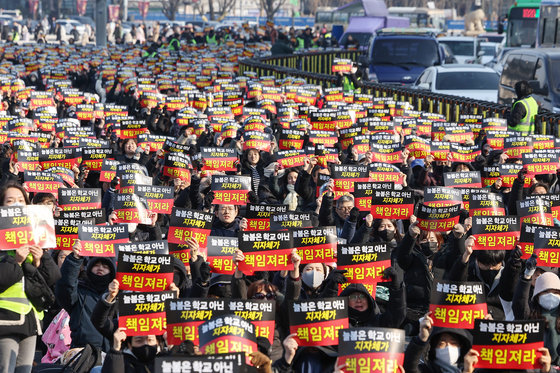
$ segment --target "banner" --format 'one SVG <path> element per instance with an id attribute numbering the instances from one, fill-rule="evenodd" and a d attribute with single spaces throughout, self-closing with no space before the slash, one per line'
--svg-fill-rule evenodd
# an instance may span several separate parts
<path id="1" fill-rule="evenodd" d="M 248 201 L 247 193 L 252 190 L 250 175 L 249 176 L 225 175 L 212 175 L 211 191 L 214 193 L 213 205 L 219 205 L 223 204 L 230 205 L 246 205 Z"/>
<path id="2" fill-rule="evenodd" d="M 232 275 L 235 271 L 235 267 L 233 261 L 233 256 L 238 248 L 238 237 L 217 237 L 209 236 L 207 243 L 207 256 L 206 260 L 209 264 L 213 273 Z"/>
<path id="3" fill-rule="evenodd" d="M 186 240 L 190 238 L 196 240 L 201 247 L 205 248 L 207 244 L 207 237 L 209 236 L 213 219 L 213 215 L 205 212 L 187 209 L 183 208 L 173 207 L 172 213 L 170 219 L 170 224 L 168 236 L 168 242 L 180 244 L 185 243 Z"/>
<path id="4" fill-rule="evenodd" d="M 453 188 L 437 186 L 424 187 L 424 205 L 434 207 L 444 207 L 456 205 L 461 204 L 463 200 L 461 191 Z"/>
<path id="5" fill-rule="evenodd" d="M 444 172 L 444 183 L 445 187 L 460 188 L 482 188 L 481 175 L 479 171 L 472 171 L 466 172 Z"/>
<path id="6" fill-rule="evenodd" d="M 527 223 L 551 226 L 553 226 L 553 220 L 551 210 L 551 202 L 538 198 L 534 199 L 529 199 L 521 201 L 517 201 L 517 214 L 520 218 L 520 223 Z"/>
<path id="7" fill-rule="evenodd" d="M 135 185 L 133 189 L 134 194 L 139 196 L 146 201 L 149 211 L 161 214 L 171 214 L 174 202 L 174 188 L 170 186 L 142 185 Z"/>
<path id="8" fill-rule="evenodd" d="M 292 237 L 292 232 L 284 231 L 276 232 L 273 231 L 269 232 L 239 232 L 239 248 L 245 255 L 245 261 L 238 263 L 238 269 L 246 274 L 251 274 L 255 271 L 293 270 L 293 264 L 290 259 L 291 252 L 293 248 Z"/>
<path id="9" fill-rule="evenodd" d="M 375 219 L 407 219 L 414 214 L 414 199 L 412 191 L 386 190 L 374 190 L 371 205 L 371 213 Z"/>
<path id="10" fill-rule="evenodd" d="M 281 213 L 287 212 L 287 205 L 258 205 L 247 203 L 245 218 L 248 220 L 248 226 L 246 231 L 270 231 L 270 218 L 272 214 Z"/>
<path id="11" fill-rule="evenodd" d="M 107 159 L 103 159 L 102 166 L 100 176 L 100 181 L 103 182 L 108 182 L 110 183 L 116 176 L 117 172 L 117 168 L 120 163 L 119 161 Z"/>
<path id="12" fill-rule="evenodd" d="M 58 205 L 64 210 L 79 210 L 100 209 L 102 202 L 102 194 L 100 188 L 58 188 Z"/>
<path id="13" fill-rule="evenodd" d="M 472 234 L 475 240 L 474 250 L 510 250 L 514 248 L 520 234 L 520 224 L 517 216 L 474 216 L 472 219 Z"/>
<path id="14" fill-rule="evenodd" d="M 537 260 L 537 266 L 554 267 L 560 267 L 560 228 L 554 227 L 536 227 L 534 234 L 534 249 L 538 257 Z"/>
<path id="15" fill-rule="evenodd" d="M 101 171 L 103 166 L 103 161 L 106 159 L 112 159 L 113 155 L 113 150 L 109 148 L 83 148 L 82 153 L 82 163 L 87 169 L 95 171 Z"/>
<path id="16" fill-rule="evenodd" d="M 115 225 L 104 225 L 99 226 L 85 225 L 80 225 L 78 229 L 78 239 L 80 239 L 82 247 L 80 254 L 81 256 L 96 257 L 115 257 L 114 245 L 120 243 L 125 243 L 129 241 L 129 237 L 128 226 L 124 224 L 119 224 Z"/>
<path id="17" fill-rule="evenodd" d="M 395 183 L 391 182 L 381 182 L 377 183 L 365 182 L 358 182 L 354 184 L 354 205 L 361 211 L 372 212 L 372 196 L 374 195 L 374 191 L 391 191 L 395 190 Z"/>
<path id="18" fill-rule="evenodd" d="M 491 193 L 484 194 L 477 193 L 469 195 L 469 216 L 473 217 L 476 216 L 505 216 L 505 207 L 503 202 L 503 198 L 501 194 Z"/>
<path id="19" fill-rule="evenodd" d="M 405 340 L 404 330 L 400 329 L 359 327 L 359 328 L 344 329 L 339 331 L 338 355 L 336 366 L 345 365 L 343 372 L 347 373 L 370 372 L 378 373 L 393 372 L 397 372 L 404 362 Z"/>
<path id="20" fill-rule="evenodd" d="M 163 175 L 169 177 L 173 179 L 177 178 L 184 181 L 191 183 L 191 174 L 189 170 L 193 168 L 192 167 L 191 160 L 189 156 L 185 154 L 176 152 L 172 152 L 165 155 L 163 167 Z"/>
<path id="21" fill-rule="evenodd" d="M 452 230 L 455 225 L 459 223 L 459 214 L 461 206 L 460 204 L 443 207 L 431 207 L 421 203 L 418 206 L 417 219 L 418 217 L 418 227 L 423 230 L 428 231 L 434 231 L 443 232 Z"/>
<path id="22" fill-rule="evenodd" d="M 26 191 L 30 193 L 50 193 L 56 195 L 58 194 L 58 189 L 65 187 L 62 177 L 57 174 L 49 172 L 41 171 L 24 171 L 24 183 L 23 185 Z"/>
<path id="23" fill-rule="evenodd" d="M 238 159 L 234 149 L 226 148 L 217 148 L 201 147 L 200 153 L 196 155 L 203 160 L 202 161 L 203 166 L 201 170 L 216 170 L 224 172 L 227 171 L 237 171 L 236 162 L 237 164 Z"/>
<path id="24" fill-rule="evenodd" d="M 171 255 L 166 255 L 119 252 L 118 258 L 116 279 L 119 281 L 119 289 L 143 292 L 158 291 L 168 290 L 170 285 L 173 281 L 173 267 Z"/>
<path id="25" fill-rule="evenodd" d="M 249 354 L 258 350 L 255 333 L 255 326 L 251 323 L 238 316 L 232 315 L 228 315 L 215 318 L 202 324 L 198 327 L 200 350 L 203 354 L 242 352 L 246 353 L 246 363 L 250 362 Z"/>
<path id="26" fill-rule="evenodd" d="M 167 320 L 168 338 L 168 343 L 174 345 L 178 345 L 186 340 L 192 341 L 195 345 L 199 345 L 199 339 L 198 328 L 201 324 L 218 316 L 226 315 L 228 312 L 226 299 L 196 299 L 186 299 L 168 300 L 165 307 Z"/>
<path id="27" fill-rule="evenodd" d="M 186 356 L 179 355 L 161 356 L 156 356 L 154 365 L 155 373 L 242 373 L 246 372 L 245 356 L 241 353 L 233 353 L 229 354 L 206 355 Z"/>
<path id="28" fill-rule="evenodd" d="M 527 223 L 521 224 L 520 235 L 518 244 L 523 252 L 522 259 L 527 259 L 533 254 L 534 250 L 535 233 L 538 228 L 546 228 L 546 226 L 539 225 Z"/>
<path id="29" fill-rule="evenodd" d="M 124 194 L 120 193 L 115 195 L 113 205 L 114 210 L 113 211 L 117 217 L 115 220 L 116 223 L 133 223 L 151 225 L 152 221 L 149 215 L 150 211 L 147 209 L 148 205 L 146 200 L 134 194 Z"/>
<path id="30" fill-rule="evenodd" d="M 133 242 L 117 244 L 116 243 L 115 248 L 117 255 L 121 252 L 133 253 L 152 254 L 165 255 L 169 254 L 169 249 L 167 240 L 155 240 L 157 241 L 137 242 Z"/>
<path id="31" fill-rule="evenodd" d="M 298 254 L 300 255 L 302 264 L 313 263 L 331 263 L 336 261 L 337 234 L 336 227 L 332 226 L 327 227 L 309 228 L 299 229 L 295 229 L 292 231 L 293 237 L 293 246 L 298 250 Z"/>
<path id="32" fill-rule="evenodd" d="M 54 221 L 51 207 L 40 205 L 30 205 L 28 206 L 6 206 L 0 207 L 0 238 L 2 242 L 1 250 L 12 250 L 27 245 L 36 245 L 44 249 L 57 248 Z"/>
<path id="33" fill-rule="evenodd" d="M 525 370 L 541 369 L 541 365 L 538 363 L 538 359 L 542 354 L 538 349 L 544 347 L 544 320 L 518 321 L 510 321 L 476 320 L 473 332 L 473 344 L 472 348 L 480 354 L 475 368 L 480 369 Z"/>
<path id="34" fill-rule="evenodd" d="M 338 344 L 338 338 L 339 330 L 348 328 L 349 323 L 348 318 L 348 301 L 346 297 L 340 298 L 324 298 L 302 301 L 296 301 L 290 302 L 289 311 L 289 316 L 290 334 L 297 333 L 296 339 L 299 346 L 330 346 Z"/>
<path id="35" fill-rule="evenodd" d="M 80 224 L 91 225 L 97 224 L 94 218 L 84 219 L 79 219 L 63 217 L 62 215 L 54 219 L 54 225 L 56 237 L 56 250 L 72 250 L 75 240 L 78 239 L 78 229 Z"/>
<path id="36" fill-rule="evenodd" d="M 475 282 L 460 282 L 437 281 L 436 286 L 432 287 L 431 297 L 429 309 L 432 313 L 430 317 L 434 320 L 433 327 L 439 327 L 469 329 L 473 329 L 474 325 L 474 320 L 482 318 L 488 313 L 483 283 Z"/>
<path id="37" fill-rule="evenodd" d="M 337 254 L 337 269 L 346 270 L 345 276 L 349 283 L 374 284 L 378 282 L 387 281 L 383 276 L 384 270 L 391 266 L 391 253 L 386 243 L 379 243 L 375 244 L 356 245 L 348 244 L 342 244 L 338 245 Z"/>
<path id="38" fill-rule="evenodd" d="M 284 212 L 271 214 L 270 221 L 270 230 L 284 230 L 298 228 L 309 228 L 313 226 L 311 213 L 303 213 L 287 211 L 288 212 Z"/>
<path id="39" fill-rule="evenodd" d="M 118 323 L 119 328 L 126 328 L 126 336 L 162 335 L 167 331 L 165 305 L 166 300 L 175 298 L 175 292 L 169 291 L 167 292 L 127 293 L 123 293 L 119 294 L 118 299 L 119 312 Z"/>

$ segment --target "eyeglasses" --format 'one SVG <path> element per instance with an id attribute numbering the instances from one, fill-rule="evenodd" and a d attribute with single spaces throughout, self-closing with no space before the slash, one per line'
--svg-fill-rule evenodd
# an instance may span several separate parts
<path id="1" fill-rule="evenodd" d="M 254 294 L 253 299 L 261 300 L 266 298 L 268 300 L 276 299 L 276 293 L 272 292 L 268 292 L 267 294 L 259 293 Z"/>
<path id="2" fill-rule="evenodd" d="M 354 206 L 347 206 L 345 207 L 338 207 L 339 210 L 346 211 L 351 211 L 353 207 Z"/>
<path id="3" fill-rule="evenodd" d="M 223 207 L 220 207 L 219 210 L 221 212 L 233 212 L 235 211 L 235 207 L 233 206 L 227 206 Z"/>
<path id="4" fill-rule="evenodd" d="M 360 293 L 358 294 L 354 294 L 349 296 L 349 300 L 354 301 L 361 300 L 365 300 L 366 298 L 366 296 L 364 294 Z"/>

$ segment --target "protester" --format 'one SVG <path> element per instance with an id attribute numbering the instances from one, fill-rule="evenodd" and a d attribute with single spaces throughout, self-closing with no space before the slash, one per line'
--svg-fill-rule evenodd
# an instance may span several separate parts
<path id="1" fill-rule="evenodd" d="M 363 371 L 377 370 L 364 363 L 376 355 L 407 371 L 481 372 L 489 366 L 492 352 L 523 353 L 532 358 L 521 370 L 551 371 L 558 364 L 556 323 L 560 284 L 553 268 L 557 261 L 557 166 L 553 137 L 535 137 L 512 145 L 505 119 L 476 114 L 454 118 L 426 111 L 428 106 L 385 95 L 362 79 L 319 77 L 325 86 L 301 77 L 263 73 L 268 70 L 244 59 L 289 53 L 288 34 L 302 51 L 327 43 L 328 29 L 300 32 L 246 24 L 221 30 L 155 26 L 146 45 L 141 24 L 127 37 L 120 23 L 109 25 L 109 47 L 50 45 L 34 49 L 13 45 L 4 48 L 0 74 L 2 84 L 1 151 L 2 180 L 0 236 L 9 248 L 0 260 L 7 277 L 4 292 L 22 281 L 28 286 L 28 271 L 43 277 L 45 298 L 54 285 L 56 302 L 45 302 L 39 310 L 29 288 L 19 285 L 17 298 L 27 305 L 18 313 L 0 303 L 4 320 L 23 319 L 21 326 L 0 325 L 0 356 L 5 356 L 4 342 L 25 341 L 9 363 L 0 359 L 3 371 L 29 371 L 32 346 L 41 330 L 47 330 L 44 362 L 66 362 L 73 353 L 102 350 L 97 371 L 146 372 L 177 365 L 182 358 L 210 362 L 208 355 L 245 351 L 254 372 L 349 372 L 363 362 Z M 36 205 L 48 206 L 39 247 L 22 244 L 26 237 L 10 232 L 33 231 L 31 215 L 15 216 L 31 197 Z M 529 341 L 513 348 L 497 340 L 482 344 L 481 334 L 491 326 L 507 328 L 510 339 L 520 327 Z M 43 311 L 48 315 L 44 326 L 34 318 Z"/>

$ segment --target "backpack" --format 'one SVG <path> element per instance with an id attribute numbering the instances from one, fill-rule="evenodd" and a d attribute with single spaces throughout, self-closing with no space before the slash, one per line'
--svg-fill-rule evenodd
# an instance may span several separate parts
<path id="1" fill-rule="evenodd" d="M 33 373 L 89 373 L 93 367 L 101 365 L 101 351 L 98 347 L 88 344 L 81 351 L 77 353 L 65 364 L 40 364 L 33 368 Z"/>

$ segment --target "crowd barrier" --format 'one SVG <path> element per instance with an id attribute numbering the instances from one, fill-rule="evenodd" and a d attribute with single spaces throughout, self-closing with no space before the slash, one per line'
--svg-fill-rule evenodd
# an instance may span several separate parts
<path id="1" fill-rule="evenodd" d="M 364 52 L 355 50 L 337 50 L 330 51 L 267 57 L 255 59 L 245 59 L 240 61 L 240 73 L 247 71 L 254 71 L 260 76 L 274 76 L 279 79 L 290 77 L 304 78 L 308 83 L 319 85 L 325 88 L 334 87 L 338 78 L 330 72 L 334 58 L 341 58 L 356 60 Z M 506 117 L 510 107 L 496 103 L 427 92 L 400 86 L 382 84 L 370 82 L 365 82 L 362 92 L 372 94 L 376 97 L 392 97 L 398 101 L 408 101 L 418 110 L 442 114 L 451 122 L 458 122 L 461 114 L 481 114 L 485 117 Z M 560 115 L 546 111 L 536 117 L 536 133 L 541 134 L 559 136 Z"/>

